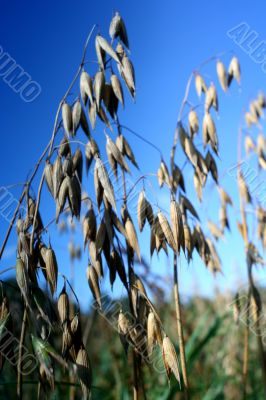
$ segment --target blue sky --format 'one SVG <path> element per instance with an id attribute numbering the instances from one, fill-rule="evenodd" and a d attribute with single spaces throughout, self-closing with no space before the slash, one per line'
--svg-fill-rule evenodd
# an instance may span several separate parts
<path id="1" fill-rule="evenodd" d="M 135 105 L 126 94 L 126 109 L 119 114 L 122 122 L 159 146 L 168 162 L 177 117 L 188 78 L 192 70 L 204 60 L 219 53 L 233 51 L 239 58 L 242 68 L 242 83 L 240 88 L 234 83 L 229 93 L 224 94 L 219 87 L 220 112 L 216 121 L 220 144 L 221 160 L 218 164 L 222 179 L 221 183 L 237 200 L 236 181 L 225 172 L 236 162 L 237 133 L 243 109 L 264 85 L 266 76 L 261 67 L 227 35 L 227 31 L 244 21 L 251 29 L 257 32 L 259 41 L 266 40 L 265 18 L 265 1 L 216 3 L 208 1 L 179 2 L 175 1 L 158 2 L 149 0 L 144 2 L 106 1 L 88 1 L 26 2 L 2 0 L 0 23 L 0 45 L 41 87 L 41 93 L 35 101 L 26 104 L 0 77 L 1 102 L 1 121 L 2 141 L 0 163 L 1 176 L 0 187 L 24 181 L 50 138 L 57 105 L 68 86 L 79 64 L 84 41 L 93 24 L 99 24 L 101 34 L 107 36 L 109 24 L 114 11 L 119 10 L 126 23 L 131 49 L 131 57 L 136 71 L 137 100 Z M 189 266 L 183 260 L 181 270 L 181 291 L 185 297 L 197 291 L 206 295 L 213 294 L 215 285 L 224 289 L 235 289 L 238 283 L 245 279 L 245 268 L 242 253 L 242 244 L 236 229 L 233 225 L 231 235 L 227 233 L 223 242 L 218 246 L 223 264 L 224 275 L 214 280 L 196 256 Z M 138 139 L 128 133 L 128 138 L 134 150 L 142 171 L 147 173 L 156 171 L 160 160 L 156 152 Z M 202 217 L 218 221 L 218 204 L 216 190 L 209 184 L 206 189 L 201 213 Z M 68 274 L 67 237 L 60 238 L 52 227 L 51 243 L 58 248 L 60 268 Z M 76 286 L 81 292 L 84 306 L 89 293 L 85 279 L 86 258 L 82 263 L 76 265 Z M 163 256 L 158 261 L 155 256 L 150 267 L 157 273 L 164 275 L 172 272 L 169 263 Z M 42 197 L 41 210 L 46 223 L 54 212 L 54 205 L 46 191 Z M 15 236 L 12 234 L 7 253 L 1 263 L 1 268 L 13 265 L 15 254 Z M 203 73 L 217 84 L 215 62 L 204 68 Z M 167 208 L 168 200 L 167 190 L 155 194 L 163 208 Z M 191 169 L 187 168 L 189 193 L 194 197 Z M 0 235 L 1 241 L 8 226 L 7 222 L 2 219 L 0 225 Z M 195 105 L 198 101 L 192 84 L 190 100 Z M 175 160 L 181 164 L 184 159 L 178 147 Z M 89 58 L 96 59 L 92 43 L 87 54 Z M 235 209 L 230 211 L 234 224 L 235 216 L 239 217 L 237 203 Z M 148 240 L 148 231 L 146 231 L 141 242 L 146 248 Z M 222 59 L 227 66 L 232 54 L 227 54 Z M 17 197 L 20 189 L 14 188 L 10 191 Z M 116 294 L 122 295 L 121 288 L 116 288 Z M 151 182 L 157 190 L 156 180 Z M 198 208 L 198 202 L 195 197 L 194 202 Z"/>

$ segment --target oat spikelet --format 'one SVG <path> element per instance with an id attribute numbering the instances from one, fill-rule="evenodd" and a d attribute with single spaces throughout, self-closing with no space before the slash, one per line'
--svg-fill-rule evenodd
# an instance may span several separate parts
<path id="1" fill-rule="evenodd" d="M 102 71 L 98 71 L 95 76 L 94 83 L 94 90 L 96 102 L 97 110 L 101 109 L 100 108 L 100 103 L 103 96 L 105 81 L 104 73 Z M 92 107 L 94 103 L 90 103 L 92 104 L 90 106 Z"/>
<path id="2" fill-rule="evenodd" d="M 208 171 L 212 173 L 211 174 L 216 183 L 218 183 L 218 171 L 216 163 L 214 158 L 210 152 L 208 151 L 205 157 L 205 161 Z"/>
<path id="3" fill-rule="evenodd" d="M 199 128 L 199 122 L 197 114 L 195 110 L 191 110 L 189 113 L 188 117 L 190 133 L 191 137 L 193 138 L 196 133 L 198 132 Z"/>
<path id="4" fill-rule="evenodd" d="M 140 231 L 142 232 L 143 229 L 145 224 L 146 218 L 146 199 L 144 190 L 142 190 L 139 195 L 137 207 L 138 219 L 138 223 Z"/>
<path id="5" fill-rule="evenodd" d="M 66 133 L 67 133 L 68 137 L 73 135 L 73 128 L 72 113 L 70 105 L 68 103 L 64 102 L 62 106 L 62 114 L 63 126 Z"/>
<path id="6" fill-rule="evenodd" d="M 80 91 L 83 102 L 85 104 L 87 103 L 87 99 L 89 99 L 89 100 L 92 105 L 93 101 L 93 86 L 92 79 L 90 76 L 86 71 L 82 71 L 80 78 Z"/>
<path id="7" fill-rule="evenodd" d="M 16 261 L 16 280 L 22 295 L 24 299 L 26 304 L 29 304 L 29 279 L 26 267 L 22 259 L 19 256 Z"/>
<path id="8" fill-rule="evenodd" d="M 120 310 L 118 318 L 118 331 L 120 338 L 122 344 L 126 353 L 127 353 L 128 345 L 129 345 L 128 338 L 129 333 L 130 329 L 130 323 L 126 316 L 125 315 L 122 310 Z"/>
<path id="9" fill-rule="evenodd" d="M 161 166 L 160 166 L 157 172 L 157 176 L 160 189 L 163 186 L 164 182 L 164 174 L 162 169 Z"/>
<path id="10" fill-rule="evenodd" d="M 121 134 L 119 135 L 118 135 L 116 140 L 116 144 L 122 155 L 127 157 L 132 163 L 136 168 L 138 168 L 138 164 L 137 163 L 133 152 L 130 146 L 125 137 Z"/>
<path id="11" fill-rule="evenodd" d="M 69 200 L 69 204 L 71 209 L 72 215 L 78 218 L 78 220 L 80 216 L 81 204 L 81 187 L 76 175 L 74 175 L 70 178 L 68 192 Z"/>
<path id="12" fill-rule="evenodd" d="M 234 77 L 240 86 L 241 75 L 240 66 L 238 59 L 237 58 L 237 57 L 233 57 L 229 65 L 228 72 L 228 87 Z"/>
<path id="13" fill-rule="evenodd" d="M 88 138 L 90 138 L 90 131 L 88 122 L 85 114 L 82 107 L 81 108 L 80 121 L 80 125 L 83 131 Z"/>
<path id="14" fill-rule="evenodd" d="M 118 327 L 119 333 L 121 333 L 125 335 L 128 333 L 130 326 L 130 324 L 128 320 L 122 310 L 120 310 L 118 318 Z"/>
<path id="15" fill-rule="evenodd" d="M 222 231 L 227 227 L 230 231 L 229 223 L 227 215 L 227 211 L 225 206 L 222 206 L 219 211 L 219 219 Z"/>
<path id="16" fill-rule="evenodd" d="M 96 125 L 97 109 L 96 101 L 93 101 L 93 102 L 89 104 L 89 119 L 93 130 L 94 130 Z"/>
<path id="17" fill-rule="evenodd" d="M 193 177 L 194 185 L 196 192 L 198 198 L 201 203 L 202 200 L 202 187 L 201 180 L 198 173 L 197 172 L 196 170 Z"/>
<path id="18" fill-rule="evenodd" d="M 70 179 L 69 176 L 66 176 L 61 184 L 58 196 L 56 207 L 56 222 L 58 222 L 59 218 L 59 217 L 65 206 L 65 205 L 68 195 L 70 183 Z"/>
<path id="19" fill-rule="evenodd" d="M 211 142 L 212 149 L 216 152 L 217 155 L 218 151 L 218 137 L 217 137 L 215 124 L 209 112 L 205 112 L 205 114 L 203 120 L 203 130 L 202 128 L 203 134 L 203 139 L 204 149 L 209 141 Z"/>
<path id="20" fill-rule="evenodd" d="M 72 110 L 72 117 L 73 131 L 73 135 L 75 135 L 78 128 L 80 124 L 82 109 L 81 104 L 79 98 L 75 103 Z"/>
<path id="21" fill-rule="evenodd" d="M 161 160 L 160 167 L 162 174 L 163 179 L 163 183 L 165 183 L 170 189 L 171 184 L 170 183 L 170 178 L 168 168 L 165 162 L 163 161 L 165 160 Z M 158 178 L 159 180 L 159 177 Z"/>
<path id="22" fill-rule="evenodd" d="M 128 242 L 130 246 L 135 252 L 140 261 L 141 259 L 139 245 L 135 228 L 131 219 L 129 218 L 127 218 L 125 222 L 125 228 L 128 240 Z"/>
<path id="23" fill-rule="evenodd" d="M 258 123 L 258 119 L 256 115 L 254 115 L 250 112 L 246 112 L 245 115 L 245 121 L 247 126 L 249 127 L 254 124 L 257 124 Z"/>
<path id="24" fill-rule="evenodd" d="M 241 197 L 243 198 L 246 203 L 252 203 L 252 199 L 248 188 L 246 184 L 245 180 L 241 172 L 238 175 L 238 184 Z"/>
<path id="25" fill-rule="evenodd" d="M 124 55 L 122 61 L 122 66 L 119 67 L 119 70 L 121 75 L 125 82 L 132 97 L 135 98 L 136 91 L 135 88 L 135 75 L 134 68 L 132 63 L 126 55 Z"/>
<path id="26" fill-rule="evenodd" d="M 112 74 L 110 78 L 111 83 L 113 90 L 113 91 L 115 95 L 122 105 L 124 108 L 124 98 L 123 91 L 119 78 L 114 74 Z"/>
<path id="27" fill-rule="evenodd" d="M 61 157 L 65 157 L 69 154 L 71 154 L 71 151 L 68 139 L 66 136 L 64 136 L 60 143 L 58 150 L 58 155 Z"/>
<path id="28" fill-rule="evenodd" d="M 82 178 L 83 164 L 83 158 L 81 150 L 78 147 L 74 154 L 72 161 L 73 161 L 73 171 L 76 172 L 80 183 L 82 182 Z"/>
<path id="29" fill-rule="evenodd" d="M 164 363 L 168 379 L 170 378 L 170 375 L 172 372 L 179 383 L 180 386 L 180 378 L 178 360 L 176 352 L 174 347 L 168 336 L 165 336 L 163 340 L 162 348 L 162 352 L 163 358 Z"/>
<path id="30" fill-rule="evenodd" d="M 96 238 L 96 231 L 97 227 L 96 222 L 96 217 L 93 209 L 92 206 L 86 214 L 83 220 L 83 232 L 84 244 L 84 248 L 89 240 L 90 240 L 94 241 Z"/>
<path id="31" fill-rule="evenodd" d="M 201 75 L 197 73 L 195 76 L 195 83 L 196 91 L 199 97 L 200 97 L 202 92 L 205 92 L 206 94 L 207 89 L 206 85 L 204 81 L 204 80 Z"/>
<path id="32" fill-rule="evenodd" d="M 98 228 L 96 235 L 96 240 L 95 242 L 97 253 L 100 253 L 103 247 L 105 239 L 106 233 L 106 225 L 104 221 L 105 220 L 102 220 Z"/>
<path id="33" fill-rule="evenodd" d="M 156 343 L 162 345 L 162 340 L 160 327 L 153 311 L 150 310 L 147 320 L 147 344 L 148 356 L 151 357 L 153 349 Z"/>
<path id="34" fill-rule="evenodd" d="M 263 134 L 264 133 L 259 133 L 257 137 L 257 151 L 259 156 L 264 156 L 266 148 L 266 143 L 265 138 Z"/>
<path id="35" fill-rule="evenodd" d="M 118 37 L 119 37 L 126 47 L 129 49 L 129 43 L 126 29 L 125 24 L 122 18 L 118 12 L 117 11 L 111 21 L 109 31 L 110 36 L 112 40 L 113 40 Z"/>
<path id="36" fill-rule="evenodd" d="M 130 278 L 132 286 L 136 289 L 142 294 L 144 294 L 147 298 L 147 294 L 143 283 L 139 276 L 133 272 L 131 272 Z"/>
<path id="37" fill-rule="evenodd" d="M 106 136 L 107 140 L 106 143 L 106 147 L 107 153 L 109 152 L 116 161 L 125 171 L 130 172 L 129 168 L 124 158 L 119 150 L 117 146 L 107 134 Z"/>
<path id="38" fill-rule="evenodd" d="M 99 307 L 101 308 L 101 296 L 99 284 L 98 275 L 93 265 L 89 265 L 87 268 L 87 277 L 90 288 L 94 298 L 96 301 Z"/>
<path id="39" fill-rule="evenodd" d="M 191 139 L 187 136 L 186 135 L 184 142 L 184 150 L 187 157 L 193 166 L 196 168 L 198 163 L 198 157 L 196 149 Z"/>
<path id="40" fill-rule="evenodd" d="M 251 315 L 255 323 L 256 323 L 260 316 L 262 305 L 262 304 L 259 292 L 258 291 L 255 287 L 253 287 L 251 295 L 250 303 L 251 309 Z"/>
<path id="41" fill-rule="evenodd" d="M 99 211 L 103 198 L 103 192 L 104 192 L 98 176 L 98 172 L 95 164 L 94 173 L 94 185 L 96 198 L 98 209 Z"/>
<path id="42" fill-rule="evenodd" d="M 170 207 L 170 216 L 172 229 L 175 242 L 177 246 L 177 251 L 180 252 L 180 247 L 184 245 L 184 233 L 183 228 L 182 217 L 180 209 L 178 205 L 175 200 L 171 200 Z"/>
<path id="43" fill-rule="evenodd" d="M 186 213 L 187 209 L 195 218 L 199 220 L 199 217 L 194 207 L 188 198 L 182 195 L 180 197 L 180 204 L 183 211 L 183 208 Z"/>
<path id="44" fill-rule="evenodd" d="M 92 376 L 89 358 L 86 349 L 82 346 L 78 351 L 76 359 L 77 373 L 80 383 L 84 399 L 88 399 L 90 395 Z"/>
<path id="45" fill-rule="evenodd" d="M 184 232 L 184 237 L 185 247 L 187 251 L 187 256 L 189 261 L 191 259 L 193 247 L 192 246 L 192 241 L 191 232 L 189 227 L 185 222 L 183 226 Z"/>
<path id="46" fill-rule="evenodd" d="M 159 211 L 157 215 L 158 217 L 159 223 L 166 239 L 169 246 L 175 251 L 177 250 L 177 245 L 174 238 L 173 233 L 171 229 L 170 225 L 167 219 L 164 214 L 160 211 Z"/>
<path id="47" fill-rule="evenodd" d="M 218 59 L 216 66 L 217 75 L 219 80 L 219 82 L 223 90 L 224 91 L 226 92 L 228 88 L 227 75 L 226 69 L 223 63 L 219 60 Z"/>
<path id="48" fill-rule="evenodd" d="M 54 252 L 50 245 L 46 250 L 45 255 L 45 261 L 47 278 L 48 284 L 49 284 L 52 295 L 55 293 L 57 286 L 58 271 L 58 267 L 56 257 Z"/>
<path id="49" fill-rule="evenodd" d="M 96 41 L 103 51 L 104 51 L 110 56 L 111 56 L 119 65 L 120 61 L 116 53 L 113 49 L 111 45 L 108 43 L 106 39 L 99 35 L 96 36 Z"/>
<path id="50" fill-rule="evenodd" d="M 56 200 L 57 198 L 59 193 L 59 189 L 64 177 L 63 172 L 61 161 L 60 157 L 57 157 L 54 164 L 53 169 L 53 180 L 54 196 Z"/>
<path id="51" fill-rule="evenodd" d="M 232 199 L 231 198 L 225 190 L 221 187 L 219 187 L 219 192 L 220 198 L 222 205 L 227 205 L 225 204 L 233 205 Z"/>
<path id="52" fill-rule="evenodd" d="M 213 222 L 212 221 L 208 221 L 208 227 L 211 233 L 216 240 L 217 240 L 223 237 L 223 233 L 219 227 Z"/>
<path id="53" fill-rule="evenodd" d="M 172 180 L 173 178 L 173 188 L 175 192 L 179 186 L 184 192 L 186 191 L 185 187 L 185 183 L 183 175 L 181 170 L 175 163 L 174 165 L 173 172 L 172 176 L 173 174 Z"/>
<path id="54" fill-rule="evenodd" d="M 96 172 L 97 170 L 97 175 L 102 187 L 104 191 L 104 193 L 108 201 L 115 210 L 116 207 L 114 193 L 113 187 L 109 178 L 108 174 L 104 165 L 99 157 L 97 157 L 96 159 L 95 168 Z"/>
<path id="55" fill-rule="evenodd" d="M 214 85 L 215 84 L 211 84 L 208 89 L 206 94 L 205 103 L 205 111 L 207 114 L 212 106 L 214 107 L 217 112 L 218 110 L 218 99 L 216 89 Z"/>
<path id="56" fill-rule="evenodd" d="M 146 198 L 146 219 L 147 219 L 150 226 L 152 226 L 154 219 L 153 210 L 151 205 Z"/>
<path id="57" fill-rule="evenodd" d="M 127 237 L 127 241 L 130 248 L 134 250 L 139 260 L 141 260 L 140 251 L 138 240 L 135 228 L 129 213 L 125 205 L 123 205 L 121 209 L 121 213 L 124 224 Z"/>
<path id="58" fill-rule="evenodd" d="M 53 197 L 54 197 L 54 193 L 53 176 L 53 166 L 50 162 L 49 159 L 46 163 L 44 173 L 45 179 L 48 189 Z"/>
<path id="59" fill-rule="evenodd" d="M 62 325 L 66 323 L 69 319 L 69 299 L 67 294 L 66 291 L 65 284 L 59 296 L 57 305 L 59 317 Z"/>

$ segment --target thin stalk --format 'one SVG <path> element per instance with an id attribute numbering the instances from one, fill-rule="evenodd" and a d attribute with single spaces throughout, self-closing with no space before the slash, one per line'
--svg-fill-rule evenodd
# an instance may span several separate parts
<path id="1" fill-rule="evenodd" d="M 144 142 L 153 148 L 159 153 L 161 158 L 162 158 L 162 153 L 160 149 L 153 143 L 146 139 L 140 134 L 128 127 L 124 125 L 120 125 L 117 118 L 118 127 L 119 129 L 121 128 L 125 129 Z"/>
<path id="2" fill-rule="evenodd" d="M 187 371 L 185 351 L 185 345 L 183 331 L 182 321 L 181 308 L 179 292 L 178 279 L 177 260 L 177 256 L 175 252 L 174 255 L 174 259 L 173 263 L 174 273 L 174 294 L 176 314 L 177 331 L 178 333 L 179 346 L 181 366 L 184 384 L 184 389 L 185 399 L 188 400 L 189 398 L 189 387 Z"/>
<path id="3" fill-rule="evenodd" d="M 137 355 L 133 349 L 132 353 L 133 361 L 133 399 L 135 400 L 139 400 L 139 393 L 138 376 L 138 370 L 137 359 Z"/>
<path id="4" fill-rule="evenodd" d="M 264 395 L 266 399 L 266 359 L 264 351 L 264 348 L 262 340 L 260 320 L 261 321 L 260 316 L 259 315 L 255 320 L 255 328 L 257 339 L 257 343 L 259 356 L 261 361 L 262 374 L 264 387 Z M 252 265 L 250 268 L 248 265 L 248 274 L 249 280 L 250 294 L 254 295 L 255 288 L 252 273 Z"/>
<path id="5" fill-rule="evenodd" d="M 139 400 L 139 388 L 138 381 L 139 383 L 138 374 L 138 356 L 133 347 L 132 351 L 133 363 L 133 399 L 135 400 Z M 130 278 L 131 274 L 131 267 L 130 262 L 128 257 L 128 272 L 129 282 L 128 297 L 130 309 L 131 314 L 134 315 L 134 310 L 131 292 L 132 285 L 132 282 Z M 122 170 L 123 192 L 123 198 L 126 205 L 127 196 L 127 192 L 125 174 L 124 170 Z M 121 127 L 118 119 L 118 133 L 121 134 Z"/>
<path id="6" fill-rule="evenodd" d="M 22 399 L 22 362 L 23 350 L 25 338 L 26 331 L 27 315 L 27 307 L 25 304 L 24 309 L 21 332 L 19 346 L 18 362 L 17 367 L 17 397 L 19 400 Z"/>
<path id="7" fill-rule="evenodd" d="M 243 363 L 242 374 L 243 388 L 243 399 L 246 399 L 247 393 L 248 371 L 249 349 L 249 315 L 247 315 L 247 317 L 244 335 L 244 340 Z M 239 191 L 240 203 L 240 209 L 242 222 L 243 232 L 243 236 L 245 247 L 245 252 L 247 255 L 248 247 L 248 231 L 246 217 L 244 202 L 241 196 L 240 192 Z M 241 151 L 239 147 L 242 145 L 240 145 L 240 141 L 239 139 L 238 149 L 238 155 L 240 156 Z M 248 300 L 248 307 L 249 309 L 250 295 L 250 291 L 249 289 Z M 238 174 L 240 171 L 240 165 L 238 162 Z"/>
<path id="8" fill-rule="evenodd" d="M 249 291 L 248 297 L 247 308 L 246 321 L 244 335 L 244 342 L 243 361 L 242 375 L 243 387 L 243 400 L 247 399 L 246 398 L 246 392 L 247 382 L 248 370 L 249 350 L 249 328 L 250 330 L 249 324 L 249 320 L 250 314 L 249 310 L 250 302 L 250 293 Z"/>
<path id="9" fill-rule="evenodd" d="M 71 285 L 74 289 L 74 262 L 71 256 L 70 263 L 70 277 Z M 71 319 L 73 318 L 75 314 L 75 310 L 74 303 L 73 293 L 71 293 L 70 302 L 70 307 L 69 314 Z M 69 392 L 69 400 L 74 400 L 75 398 L 76 388 L 75 386 L 71 386 Z M 70 382 L 74 383 L 75 381 L 75 377 L 72 373 L 69 374 Z"/>
<path id="10" fill-rule="evenodd" d="M 255 323 L 256 327 L 257 338 L 257 342 L 259 357 L 261 361 L 262 376 L 262 380 L 264 389 L 265 397 L 266 395 L 266 361 L 264 353 L 264 349 L 262 340 L 261 335 L 260 318 L 257 318 Z M 247 374 L 248 370 L 249 348 L 249 342 L 248 344 L 249 335 L 246 331 L 249 327 L 249 319 L 247 322 L 245 333 L 245 339 L 244 345 L 242 377 L 243 379 L 243 397 L 245 400 L 247 393 Z M 239 189 L 240 207 L 242 221 L 243 233 L 243 237 L 245 246 L 246 260 L 248 259 L 249 240 L 248 235 L 248 230 L 244 200 L 241 195 Z M 254 286 L 252 272 L 252 265 L 251 267 L 247 261 L 247 269 L 249 289 L 249 300 L 251 295 L 254 291 Z M 241 157 L 242 129 L 240 127 L 238 135 L 238 175 L 241 171 L 241 165 L 240 163 Z"/>

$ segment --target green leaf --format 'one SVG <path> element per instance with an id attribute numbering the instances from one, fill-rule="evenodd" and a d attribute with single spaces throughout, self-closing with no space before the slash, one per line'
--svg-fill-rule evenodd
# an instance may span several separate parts
<path id="1" fill-rule="evenodd" d="M 227 316 L 226 314 L 222 316 L 216 316 L 211 323 L 212 316 L 208 311 L 202 318 L 198 325 L 189 339 L 186 345 L 186 354 L 188 362 L 188 366 L 189 370 L 192 367 L 193 363 L 206 346 L 209 344 L 210 340 L 214 338 L 217 334 L 223 322 Z M 206 327 L 208 328 L 206 332 Z"/>

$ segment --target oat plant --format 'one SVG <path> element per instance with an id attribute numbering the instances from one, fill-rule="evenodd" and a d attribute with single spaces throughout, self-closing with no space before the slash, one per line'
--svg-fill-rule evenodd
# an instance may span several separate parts
<path id="1" fill-rule="evenodd" d="M 17 399 L 23 397 L 23 362 L 26 344 L 33 349 L 38 365 L 38 383 L 35 397 L 42 398 L 50 395 L 62 383 L 56 381 L 56 371 L 60 369 L 71 388 L 70 397 L 74 399 L 80 389 L 84 400 L 92 396 L 94 366 L 90 362 L 90 347 L 94 343 L 87 344 L 89 328 L 85 330 L 79 305 L 79 292 L 72 278 L 61 273 L 53 237 L 48 228 L 56 223 L 62 232 L 66 217 L 78 229 L 82 230 L 83 240 L 77 253 L 71 238 L 69 249 L 72 261 L 84 251 L 88 260 L 83 272 L 94 300 L 93 304 L 100 316 L 105 309 L 103 279 L 108 276 L 111 289 L 118 279 L 126 292 L 127 302 L 115 315 L 115 326 L 132 372 L 132 391 L 134 400 L 146 397 L 143 369 L 155 368 L 155 356 L 158 349 L 170 384 L 171 375 L 178 382 L 180 394 L 186 399 L 193 397 L 187 365 L 183 317 L 179 289 L 178 267 L 190 262 L 196 251 L 211 273 L 220 273 L 221 265 L 214 241 L 221 239 L 229 227 L 227 210 L 232 204 L 231 198 L 220 184 L 216 159 L 219 155 L 219 144 L 215 119 L 219 108 L 218 93 L 228 91 L 235 81 L 240 84 L 240 65 L 234 55 L 226 67 L 223 61 L 229 54 L 221 54 L 207 60 L 194 70 L 189 78 L 179 113 L 168 165 L 161 151 L 141 134 L 120 122 L 124 117 L 122 109 L 127 101 L 136 100 L 135 74 L 125 22 L 117 11 L 111 20 L 108 38 L 95 25 L 87 37 L 76 73 L 58 106 L 51 137 L 23 189 L 0 251 L 1 258 L 14 226 L 17 236 L 16 265 L 16 279 L 23 309 L 17 360 Z M 150 255 L 163 251 L 173 259 L 173 287 L 176 316 L 176 337 L 170 337 L 164 325 L 143 277 L 136 273 L 136 265 L 143 263 L 140 235 L 144 228 L 150 230 Z M 207 180 L 212 180 L 220 199 L 219 222 L 201 220 L 193 201 L 186 193 L 187 180 L 186 168 L 193 168 L 195 195 L 202 201 Z M 135 136 L 160 154 L 157 172 L 140 173 L 139 162 L 130 141 Z M 151 200 L 147 187 L 153 176 L 157 175 L 159 187 L 169 189 L 169 211 L 165 210 Z M 5 282 L 1 280 L 0 340 L 4 343 L 3 331 L 5 327 L 12 332 L 12 319 L 5 290 Z M 254 261 L 254 253 L 245 233 L 250 285 L 249 299 L 259 313 L 258 293 L 252 282 L 251 267 Z M 46 221 L 45 208 L 41 201 L 44 190 L 49 192 L 54 203 L 55 217 L 50 221 Z M 205 64 L 215 64 L 217 85 L 204 75 Z M 239 175 L 240 194 L 247 204 L 249 200 L 243 176 Z M 178 146 L 184 154 L 184 165 L 177 165 L 175 154 Z M 8 345 L 2 352 L 1 369 L 11 350 Z M 39 170 L 41 175 L 36 198 L 33 194 Z M 265 104 L 261 104 L 250 113 L 258 115 Z M 133 194 L 138 198 L 136 208 L 130 200 Z M 130 173 L 135 180 L 133 185 L 128 184 Z M 260 143 L 260 151 L 264 153 L 264 144 Z M 261 164 L 266 162 L 260 152 Z M 261 215 L 264 233 L 264 215 Z M 46 290 L 40 283 L 45 280 Z M 244 220 L 241 226 L 247 231 Z M 197 138 L 202 130 L 202 140 Z"/>

